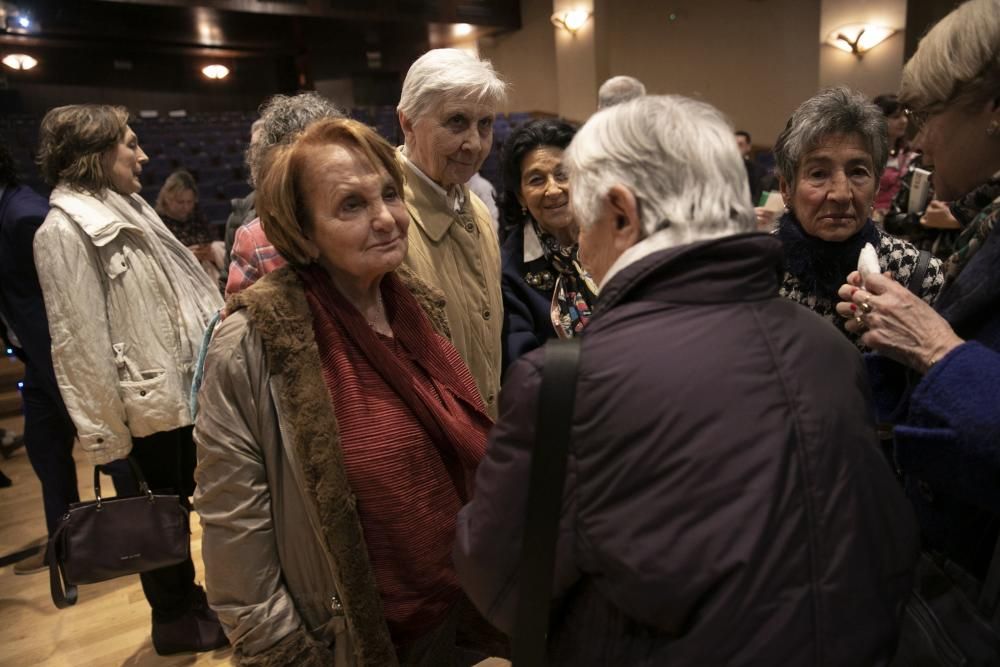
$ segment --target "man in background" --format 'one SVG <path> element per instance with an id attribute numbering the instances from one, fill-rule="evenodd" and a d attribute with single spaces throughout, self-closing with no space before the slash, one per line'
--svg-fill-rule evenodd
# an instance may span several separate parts
<path id="1" fill-rule="evenodd" d="M 631 100 L 646 94 L 646 88 L 640 80 L 630 76 L 621 75 L 610 78 L 601 85 L 598 92 L 598 110 L 602 109 Z"/>
<path id="2" fill-rule="evenodd" d="M 736 141 L 746 170 L 751 196 L 751 203 L 755 206 L 760 204 L 760 198 L 762 191 L 762 174 L 760 168 L 751 157 L 752 146 L 752 142 L 750 133 L 744 130 L 737 130 L 735 134 Z"/>
<path id="3" fill-rule="evenodd" d="M 48 535 L 52 536 L 71 503 L 79 501 L 76 468 L 72 457 L 75 429 L 61 397 L 52 365 L 51 342 L 43 297 L 33 258 L 33 242 L 35 233 L 44 221 L 49 210 L 48 202 L 26 185 L 19 184 L 14 163 L 5 146 L 0 143 L 0 314 L 7 325 L 14 351 L 26 366 L 22 392 L 25 446 L 31 464 L 41 484 Z M 28 574 L 44 570 L 44 547 L 13 566 L 16 574 Z"/>

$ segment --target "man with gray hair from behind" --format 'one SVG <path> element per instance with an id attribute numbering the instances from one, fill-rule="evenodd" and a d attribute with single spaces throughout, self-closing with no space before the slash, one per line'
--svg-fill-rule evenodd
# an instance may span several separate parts
<path id="1" fill-rule="evenodd" d="M 552 443 L 539 441 L 540 389 L 547 365 L 545 348 L 530 351 L 507 370 L 497 423 L 478 471 L 473 500 L 460 512 L 453 560 L 466 593 L 491 622 L 510 633 L 520 595 L 551 591 L 553 613 L 547 635 L 549 664 L 638 666 L 887 665 L 895 651 L 901 607 L 907 598 L 918 544 L 912 512 L 878 446 L 861 356 L 832 325 L 777 295 L 783 260 L 779 241 L 755 231 L 745 171 L 726 118 L 708 104 L 677 96 L 648 96 L 596 113 L 577 134 L 566 153 L 572 205 L 581 228 L 580 259 L 602 287 L 593 315 L 582 337 L 576 386 L 559 387 L 575 394 L 565 487 L 552 496 L 560 503 L 553 579 L 526 592 L 518 581 L 533 452 Z"/>
<path id="2" fill-rule="evenodd" d="M 265 156 L 274 146 L 290 142 L 313 122 L 326 118 L 341 118 L 346 115 L 330 101 L 316 92 L 309 91 L 290 96 L 278 94 L 268 99 L 260 108 L 260 118 L 253 124 L 253 136 L 246 155 L 246 162 L 250 172 L 250 184 L 256 186 L 262 176 L 261 171 Z M 286 264 L 285 260 L 267 238 L 258 215 L 251 220 L 241 225 L 235 233 L 231 248 L 228 276 L 225 287 L 225 297 L 247 288 L 264 275 Z"/>
<path id="3" fill-rule="evenodd" d="M 645 85 L 639 80 L 631 76 L 621 75 L 610 78 L 601 85 L 598 92 L 598 110 L 602 109 L 646 95 Z"/>

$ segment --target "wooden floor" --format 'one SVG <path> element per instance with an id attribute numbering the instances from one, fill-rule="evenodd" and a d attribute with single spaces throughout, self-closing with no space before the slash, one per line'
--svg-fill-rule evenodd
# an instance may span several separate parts
<path id="1" fill-rule="evenodd" d="M 18 576 L 9 565 L 0 569 L 0 665 L 14 667 L 55 666 L 73 667 L 215 665 L 229 664 L 230 651 L 162 657 L 155 654 L 150 639 L 150 610 L 136 575 L 79 588 L 79 603 L 69 609 L 59 610 L 50 601 L 48 572 Z M 0 469 L 15 482 L 11 487 L 0 489 L 0 557 L 22 550 L 45 533 L 43 508 L 39 483 L 22 448 L 9 459 L 0 459 Z M 199 582 L 204 577 L 200 549 L 201 529 L 196 515 L 192 515 L 192 552 Z M 81 498 L 93 499 L 91 486 L 92 469 L 77 455 Z M 21 432 L 21 419 L 0 420 L 0 427 Z M 110 479 L 105 477 L 107 488 L 112 489 Z"/>

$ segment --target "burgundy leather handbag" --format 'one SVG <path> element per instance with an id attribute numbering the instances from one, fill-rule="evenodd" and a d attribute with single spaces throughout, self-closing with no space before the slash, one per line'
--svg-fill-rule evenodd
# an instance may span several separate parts
<path id="1" fill-rule="evenodd" d="M 178 495 L 161 495 L 152 493 L 136 462 L 129 457 L 128 462 L 140 490 L 139 496 L 106 498 L 101 496 L 99 467 L 94 468 L 94 485 L 96 500 L 72 504 L 48 543 L 45 560 L 49 568 L 51 596 L 56 606 L 61 609 L 75 604 L 78 598 L 77 585 L 89 584 L 178 564 L 188 558 L 190 546 L 189 513 Z"/>

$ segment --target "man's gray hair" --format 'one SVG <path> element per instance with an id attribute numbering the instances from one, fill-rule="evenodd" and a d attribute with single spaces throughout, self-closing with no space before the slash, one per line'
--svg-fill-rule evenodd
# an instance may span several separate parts
<path id="1" fill-rule="evenodd" d="M 754 230 L 755 220 L 744 164 L 733 138 L 733 128 L 721 112 L 708 104 L 680 96 L 645 96 L 599 112 L 591 117 L 575 137 L 568 149 L 564 160 L 570 171 L 572 204 L 577 220 L 585 227 L 592 225 L 599 216 L 603 199 L 614 185 L 623 185 L 636 196 L 644 232 L 648 235 L 664 230 L 671 235 L 669 245 L 676 245 Z"/>
<path id="2" fill-rule="evenodd" d="M 646 95 L 646 89 L 643 83 L 634 77 L 622 75 L 610 78 L 601 85 L 598 92 L 598 109 L 602 109 Z"/>
<path id="3" fill-rule="evenodd" d="M 251 186 L 259 181 L 259 172 L 264 156 L 273 146 L 289 142 L 314 121 L 326 118 L 342 118 L 346 115 L 329 100 L 314 92 L 304 92 L 293 96 L 275 95 L 267 100 L 259 109 L 260 117 L 254 124 L 255 134 L 246 153 L 246 163 L 249 169 Z"/>
<path id="4" fill-rule="evenodd" d="M 462 50 L 446 48 L 428 51 L 412 64 L 405 77 L 397 110 L 401 112 L 413 123 L 438 106 L 446 98 L 452 97 L 469 99 L 496 109 L 506 101 L 507 84 L 499 77 L 489 60 L 480 59 Z"/>
<path id="5" fill-rule="evenodd" d="M 824 89 L 804 102 L 795 110 L 777 139 L 774 150 L 777 167 L 781 177 L 794 192 L 797 169 L 803 156 L 833 135 L 854 135 L 861 139 L 872 159 L 875 171 L 875 181 L 879 179 L 888 159 L 888 144 L 887 121 L 884 113 L 862 93 L 843 87 Z"/>

